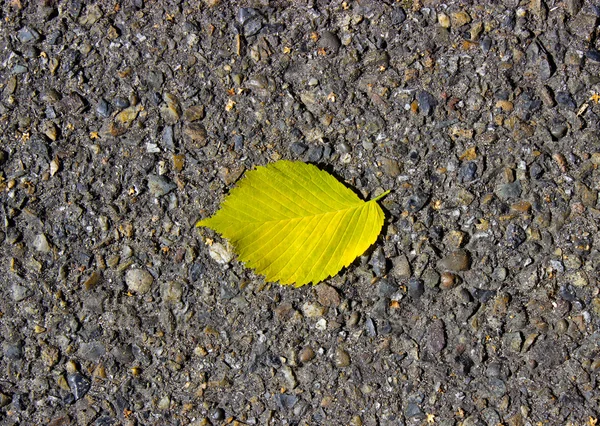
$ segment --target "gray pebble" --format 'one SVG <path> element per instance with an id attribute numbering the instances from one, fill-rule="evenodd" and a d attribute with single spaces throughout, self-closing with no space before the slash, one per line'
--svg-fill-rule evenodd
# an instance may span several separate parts
<path id="1" fill-rule="evenodd" d="M 307 161 L 309 162 L 316 163 L 320 161 L 323 155 L 323 147 L 321 146 L 314 146 L 309 149 L 307 156 Z"/>
<path id="2" fill-rule="evenodd" d="M 40 37 L 40 35 L 36 30 L 29 28 L 25 26 L 19 30 L 18 29 L 17 36 L 18 38 L 21 43 L 25 43 L 38 41 Z"/>
<path id="3" fill-rule="evenodd" d="M 138 293 L 142 294 L 146 293 L 150 290 L 153 283 L 154 278 L 148 271 L 141 269 L 131 269 L 126 273 L 125 280 L 129 290 Z"/>
<path id="4" fill-rule="evenodd" d="M 389 297 L 398 291 L 398 284 L 397 286 L 395 282 L 393 282 L 388 279 L 381 279 L 378 283 L 378 295 L 381 297 Z"/>
<path id="5" fill-rule="evenodd" d="M 176 185 L 171 182 L 166 178 L 162 176 L 150 175 L 148 178 L 148 188 L 151 194 L 156 197 L 160 197 L 165 195 L 177 187 Z"/>
<path id="6" fill-rule="evenodd" d="M 82 358 L 89 361 L 95 362 L 99 360 L 106 353 L 106 349 L 102 343 L 98 341 L 94 341 L 87 343 L 83 343 L 79 346 L 78 355 Z"/>
<path id="7" fill-rule="evenodd" d="M 434 97 L 429 92 L 421 90 L 417 93 L 416 98 L 419 108 L 419 112 L 424 115 L 428 115 L 432 114 L 435 107 L 437 103 Z"/>
<path id="8" fill-rule="evenodd" d="M 599 51 L 595 49 L 590 49 L 585 52 L 585 56 L 592 61 L 596 62 L 600 62 L 600 51 Z"/>
<path id="9" fill-rule="evenodd" d="M 387 270 L 386 265 L 386 260 L 385 256 L 381 247 L 374 250 L 371 256 L 369 263 L 372 266 L 375 276 L 380 277 L 386 274 Z"/>
<path id="10" fill-rule="evenodd" d="M 392 25 L 397 26 L 398 26 L 403 23 L 406 19 L 406 14 L 403 8 L 397 5 L 395 6 L 391 13 L 390 19 L 391 18 Z"/>
<path id="11" fill-rule="evenodd" d="M 377 335 L 376 327 L 372 318 L 368 317 L 365 322 L 365 328 L 369 336 L 374 337 Z"/>
<path id="12" fill-rule="evenodd" d="M 500 185 L 496 188 L 495 193 L 501 201 L 505 201 L 516 198 L 520 197 L 522 190 L 521 184 L 519 180 L 515 180 L 514 182 Z"/>
<path id="13" fill-rule="evenodd" d="M 321 35 L 319 42 L 319 47 L 324 48 L 329 54 L 329 52 L 333 53 L 337 53 L 341 45 L 339 38 L 333 33 L 328 31 L 324 31 Z"/>
<path id="14" fill-rule="evenodd" d="M 411 275 L 411 268 L 409 262 L 407 258 L 404 254 L 402 254 L 392 259 L 393 267 L 391 273 L 396 277 L 402 279 L 409 278 Z"/>
<path id="15" fill-rule="evenodd" d="M 413 194 L 409 196 L 405 203 L 405 209 L 411 213 L 415 213 L 421 210 L 427 203 L 429 199 L 429 195 L 426 194 L 420 191 L 418 191 Z"/>
<path id="16" fill-rule="evenodd" d="M 100 99 L 96 107 L 96 112 L 97 112 L 99 116 L 106 118 L 110 117 L 111 113 L 112 113 L 112 109 L 110 105 L 106 100 L 102 99 Z"/>
<path id="17" fill-rule="evenodd" d="M 523 228 L 518 225 L 512 223 L 508 225 L 506 232 L 505 239 L 507 244 L 509 248 L 515 249 L 519 246 L 526 240 L 527 236 Z"/>
<path id="18" fill-rule="evenodd" d="M 461 167 L 459 174 L 459 178 L 461 182 L 467 183 L 472 181 L 476 179 L 477 175 L 477 163 L 470 161 Z"/>
<path id="19" fill-rule="evenodd" d="M 274 397 L 277 407 L 281 410 L 290 410 L 295 406 L 298 401 L 298 396 L 282 393 L 277 393 Z"/>
<path id="20" fill-rule="evenodd" d="M 49 243 L 45 235 L 43 234 L 38 234 L 34 239 L 33 243 L 33 247 L 38 251 L 43 253 L 47 253 L 50 252 L 51 248 Z"/>
<path id="21" fill-rule="evenodd" d="M 67 382 L 76 401 L 80 399 L 87 394 L 91 387 L 90 381 L 84 376 L 79 373 L 75 373 L 67 375 Z"/>
<path id="22" fill-rule="evenodd" d="M 31 290 L 28 288 L 15 283 L 12 287 L 12 297 L 15 302 L 19 302 L 31 296 L 32 294 Z"/>
<path id="23" fill-rule="evenodd" d="M 577 105 L 569 92 L 557 92 L 555 97 L 558 104 L 569 108 L 574 109 L 578 106 Z"/>
<path id="24" fill-rule="evenodd" d="M 308 147 L 303 143 L 299 142 L 295 142 L 290 145 L 290 151 L 294 154 L 298 156 L 302 155 L 306 151 Z"/>
<path id="25" fill-rule="evenodd" d="M 167 149 L 171 151 L 173 151 L 175 147 L 174 144 L 174 136 L 173 127 L 171 126 L 166 126 L 163 130 L 162 137 L 162 142 Z"/>
<path id="26" fill-rule="evenodd" d="M 411 277 L 408 281 L 407 285 L 408 291 L 409 296 L 414 299 L 417 299 L 421 297 L 424 293 L 424 285 L 423 281 L 415 277 Z"/>
<path id="27" fill-rule="evenodd" d="M 225 419 L 225 412 L 223 408 L 217 407 L 211 412 L 210 417 L 214 420 L 220 421 Z"/>
<path id="28" fill-rule="evenodd" d="M 426 347 L 431 354 L 437 354 L 441 352 L 446 346 L 446 340 L 445 329 L 443 321 L 439 319 L 432 322 L 429 326 L 426 332 Z"/>
<path id="29" fill-rule="evenodd" d="M 12 343 L 6 341 L 3 345 L 3 349 L 4 355 L 7 359 L 15 361 L 20 359 L 23 355 L 23 343 L 20 341 Z"/>

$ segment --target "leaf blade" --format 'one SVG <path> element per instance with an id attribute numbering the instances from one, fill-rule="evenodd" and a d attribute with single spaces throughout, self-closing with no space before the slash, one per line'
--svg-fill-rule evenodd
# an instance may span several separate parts
<path id="1" fill-rule="evenodd" d="M 388 193 L 366 202 L 328 173 L 310 164 L 283 160 L 248 172 L 223 202 L 221 209 L 211 217 L 200 221 L 195 225 L 208 227 L 216 231 L 229 240 L 238 254 L 239 259 L 271 281 L 300 286 L 311 282 L 315 284 L 339 272 L 376 241 L 383 225 L 384 213 L 376 202 Z"/>

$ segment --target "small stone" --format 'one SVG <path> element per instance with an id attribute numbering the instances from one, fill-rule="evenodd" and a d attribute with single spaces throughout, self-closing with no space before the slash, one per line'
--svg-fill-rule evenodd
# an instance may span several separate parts
<path id="1" fill-rule="evenodd" d="M 177 187 L 176 185 L 171 182 L 163 176 L 151 175 L 148 178 L 148 189 L 153 196 L 158 197 L 164 196 L 170 192 Z"/>
<path id="2" fill-rule="evenodd" d="M 178 104 L 174 102 L 168 102 L 161 105 L 160 110 L 161 116 L 166 123 L 171 125 L 177 122 L 181 115 L 180 109 Z"/>
<path id="3" fill-rule="evenodd" d="M 219 408 L 215 408 L 211 413 L 210 416 L 213 420 L 220 421 L 225 419 L 225 411 L 222 409 L 224 408 L 217 407 Z"/>
<path id="4" fill-rule="evenodd" d="M 470 269 L 470 257 L 468 252 L 464 249 L 460 249 L 453 252 L 448 255 L 442 259 L 438 263 L 438 269 L 445 271 L 464 271 Z"/>
<path id="5" fill-rule="evenodd" d="M 298 156 L 302 155 L 308 149 L 307 145 L 301 142 L 295 142 L 290 145 L 290 151 L 294 154 Z"/>
<path id="6" fill-rule="evenodd" d="M 510 332 L 512 333 L 507 333 L 502 336 L 503 345 L 511 351 L 515 353 L 520 352 L 523 341 L 522 334 L 519 332 Z"/>
<path id="7" fill-rule="evenodd" d="M 569 92 L 556 92 L 556 100 L 558 104 L 569 108 L 574 109 L 578 106 L 577 105 Z"/>
<path id="8" fill-rule="evenodd" d="M 477 178 L 477 163 L 470 161 L 463 166 L 461 168 L 459 172 L 459 178 L 461 182 L 467 183 L 472 181 Z"/>
<path id="9" fill-rule="evenodd" d="M 446 271 L 441 274 L 440 283 L 440 288 L 447 290 L 452 288 L 455 287 L 456 283 L 457 283 L 457 279 L 456 275 L 450 272 Z"/>
<path id="10" fill-rule="evenodd" d="M 311 347 L 307 346 L 300 351 L 299 356 L 299 360 L 303 363 L 305 363 L 310 361 L 315 358 L 315 353 L 313 349 Z"/>
<path id="11" fill-rule="evenodd" d="M 432 114 L 434 109 L 437 104 L 437 102 L 433 96 L 428 91 L 421 90 L 417 93 L 416 98 L 417 102 L 420 113 L 427 116 Z"/>
<path id="12" fill-rule="evenodd" d="M 415 193 L 408 197 L 405 203 L 405 210 L 411 213 L 415 213 L 419 211 L 424 208 L 427 203 L 429 199 L 429 195 L 424 193 L 418 189 Z"/>
<path id="13" fill-rule="evenodd" d="M 102 356 L 106 353 L 106 349 L 102 343 L 98 341 L 94 341 L 87 343 L 82 343 L 79 348 L 78 352 L 78 356 L 86 360 L 90 361 L 95 362 L 99 361 Z"/>
<path id="14" fill-rule="evenodd" d="M 378 283 L 378 295 L 382 297 L 389 297 L 391 296 L 398 291 L 399 287 L 394 282 L 384 278 L 385 279 L 380 279 Z"/>
<path id="15" fill-rule="evenodd" d="M 390 15 L 392 25 L 394 26 L 398 26 L 402 24 L 406 19 L 407 17 L 406 13 L 403 8 L 397 5 L 394 8 L 391 12 L 391 17 Z"/>
<path id="16" fill-rule="evenodd" d="M 194 105 L 196 106 L 192 106 L 185 110 L 184 115 L 184 119 L 188 122 L 192 122 L 197 121 L 203 119 L 205 114 L 204 107 L 203 105 Z"/>
<path id="17" fill-rule="evenodd" d="M 442 320 L 438 319 L 432 322 L 429 326 L 426 332 L 425 340 L 425 346 L 431 354 L 437 354 L 441 352 L 446 346 L 446 337 L 444 324 Z"/>
<path id="18" fill-rule="evenodd" d="M 348 367 L 350 364 L 350 357 L 348 353 L 348 352 L 343 349 L 338 347 L 335 352 L 334 358 L 334 362 L 336 366 L 336 367 L 341 368 Z"/>
<path id="19" fill-rule="evenodd" d="M 302 307 L 302 311 L 304 315 L 308 318 L 314 318 L 321 317 L 324 315 L 326 308 L 316 302 L 305 302 Z"/>
<path id="20" fill-rule="evenodd" d="M 128 108 L 130 105 L 130 104 L 129 100 L 123 97 L 118 97 L 114 99 L 114 103 L 117 108 L 122 109 Z"/>
<path id="21" fill-rule="evenodd" d="M 438 22 L 441 27 L 446 28 L 450 28 L 451 24 L 450 18 L 447 14 L 443 13 L 439 13 L 441 14 L 438 14 Z"/>
<path id="22" fill-rule="evenodd" d="M 568 128 L 567 123 L 562 120 L 561 120 L 556 119 L 551 121 L 549 125 L 549 130 L 552 135 L 555 139 L 559 139 L 563 137 L 567 134 Z"/>
<path id="23" fill-rule="evenodd" d="M 520 180 L 515 180 L 514 182 L 505 184 L 499 185 L 495 191 L 495 193 L 501 201 L 506 201 L 510 199 L 517 198 L 521 195 L 522 189 L 521 185 Z"/>
<path id="24" fill-rule="evenodd" d="M 72 373 L 67 376 L 67 381 L 71 391 L 76 401 L 80 399 L 87 394 L 91 387 L 91 382 L 84 376 L 79 373 Z"/>
<path id="25" fill-rule="evenodd" d="M 106 100 L 102 99 L 100 99 L 97 104 L 96 107 L 96 111 L 98 115 L 104 118 L 109 118 L 112 112 L 112 109 L 110 105 Z"/>
<path id="26" fill-rule="evenodd" d="M 115 118 L 116 123 L 123 125 L 129 125 L 132 121 L 136 119 L 138 115 L 140 110 L 138 106 L 131 106 L 133 107 L 126 108 L 117 114 Z"/>
<path id="27" fill-rule="evenodd" d="M 396 277 L 401 279 L 405 279 L 410 277 L 412 273 L 411 268 L 409 262 L 407 258 L 404 254 L 402 254 L 392 259 L 392 275 Z"/>
<path id="28" fill-rule="evenodd" d="M 151 288 L 154 280 L 153 276 L 147 271 L 142 269 L 131 269 L 126 273 L 125 280 L 129 290 L 140 294 L 144 294 L 148 292 Z"/>
<path id="29" fill-rule="evenodd" d="M 50 252 L 51 248 L 49 243 L 45 235 L 43 234 L 38 234 L 34 239 L 33 243 L 33 247 L 38 251 L 43 253 L 47 253 Z"/>
<path id="30" fill-rule="evenodd" d="M 424 285 L 423 281 L 415 277 L 411 277 L 408 281 L 407 285 L 408 291 L 409 296 L 414 299 L 417 299 L 421 297 L 424 293 Z"/>
<path id="31" fill-rule="evenodd" d="M 600 62 L 600 51 L 599 51 L 595 49 L 590 49 L 585 52 L 585 57 L 595 62 Z"/>
<path id="32" fill-rule="evenodd" d="M 209 248 L 209 256 L 218 263 L 224 265 L 228 264 L 233 259 L 234 255 L 229 244 L 224 245 L 220 243 L 213 243 Z"/>
<path id="33" fill-rule="evenodd" d="M 401 168 L 399 164 L 396 160 L 384 157 L 380 157 L 378 161 L 381 168 L 386 175 L 395 178 L 401 174 Z"/>
<path id="34" fill-rule="evenodd" d="M 98 271 L 94 271 L 83 283 L 83 288 L 87 291 L 89 291 L 96 287 L 97 285 L 100 281 L 102 277 L 102 276 Z"/>
<path id="35" fill-rule="evenodd" d="M 318 43 L 319 47 L 324 49 L 328 53 L 337 53 L 341 45 L 340 39 L 333 33 L 328 31 L 324 31 L 321 35 Z"/>
<path id="36" fill-rule="evenodd" d="M 454 28 L 458 28 L 466 24 L 471 22 L 471 18 L 469 14 L 463 11 L 458 11 L 460 12 L 455 12 L 451 14 L 451 21 L 452 25 Z"/>
<path id="37" fill-rule="evenodd" d="M 205 127 L 201 124 L 197 122 L 193 122 L 191 123 L 186 123 L 183 130 L 184 134 L 193 144 L 195 148 L 200 147 L 204 147 L 208 143 L 207 134 Z"/>
<path id="38" fill-rule="evenodd" d="M 505 236 L 506 242 L 509 248 L 515 249 L 523 243 L 526 239 L 527 235 L 523 228 L 518 225 L 512 223 L 508 225 Z"/>
<path id="39" fill-rule="evenodd" d="M 162 298 L 164 302 L 172 303 L 176 303 L 180 302 L 183 294 L 183 288 L 181 283 L 176 281 L 166 281 L 161 287 L 161 292 Z"/>
<path id="40" fill-rule="evenodd" d="M 274 397 L 277 405 L 280 410 L 290 410 L 295 406 L 298 401 L 298 396 L 282 393 L 277 393 Z"/>
<path id="41" fill-rule="evenodd" d="M 25 43 L 34 42 L 38 41 L 40 38 L 40 34 L 35 30 L 25 26 L 20 29 L 17 33 L 17 37 L 21 43 Z"/>
<path id="42" fill-rule="evenodd" d="M 46 121 L 42 126 L 42 131 L 46 137 L 52 141 L 56 141 L 58 136 L 58 131 L 56 127 L 53 122 L 49 121 Z"/>
<path id="43" fill-rule="evenodd" d="M 12 285 L 12 297 L 15 302 L 19 302 L 31 296 L 32 294 L 31 290 L 29 288 L 15 283 L 15 284 Z"/>
<path id="44" fill-rule="evenodd" d="M 368 263 L 373 267 L 373 272 L 377 277 L 381 277 L 386 274 L 387 270 L 387 264 L 385 256 L 381 247 L 374 250 Z"/>
<path id="45" fill-rule="evenodd" d="M 169 409 L 171 405 L 171 401 L 169 396 L 167 395 L 165 395 L 159 400 L 157 404 L 157 408 L 160 410 L 167 410 Z"/>
<path id="46" fill-rule="evenodd" d="M 425 287 L 431 289 L 437 287 L 440 282 L 440 275 L 439 273 L 432 269 L 426 269 L 422 275 L 422 277 Z"/>
<path id="47" fill-rule="evenodd" d="M 577 287 L 584 287 L 588 285 L 589 281 L 587 276 L 584 271 L 576 271 L 571 273 L 570 273 L 566 276 L 566 280 L 574 286 Z"/>
<path id="48" fill-rule="evenodd" d="M 329 307 L 337 307 L 340 303 L 340 297 L 336 289 L 324 283 L 319 283 L 315 288 L 317 295 L 318 301 L 321 305 Z"/>

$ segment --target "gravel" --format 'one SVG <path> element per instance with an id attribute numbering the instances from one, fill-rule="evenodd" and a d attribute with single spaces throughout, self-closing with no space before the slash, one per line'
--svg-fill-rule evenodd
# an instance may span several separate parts
<path id="1" fill-rule="evenodd" d="M 598 328 L 600 323 L 598 202 L 600 153 L 600 57 L 597 40 L 598 7 L 583 1 L 488 2 L 484 7 L 466 2 L 229 2 L 209 0 L 194 3 L 133 0 L 116 5 L 103 2 L 7 2 L 2 13 L 0 106 L 4 136 L 0 149 L 0 349 L 0 424 L 151 424 L 239 424 L 462 425 L 593 424 L 600 415 Z M 217 235 L 193 224 L 212 214 L 245 171 L 282 158 L 316 163 L 367 199 L 388 189 L 392 192 L 380 201 L 386 217 L 382 234 L 369 250 L 334 277 L 299 289 L 268 283 L 238 262 L 230 246 Z"/>

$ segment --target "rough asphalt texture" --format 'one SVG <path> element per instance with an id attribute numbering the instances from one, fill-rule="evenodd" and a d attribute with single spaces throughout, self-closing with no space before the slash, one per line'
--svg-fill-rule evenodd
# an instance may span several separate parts
<path id="1" fill-rule="evenodd" d="M 600 413 L 598 381 L 600 358 L 598 275 L 600 264 L 599 206 L 600 8 L 583 0 L 475 2 L 403 1 L 205 1 L 129 0 L 99 3 L 11 0 L 2 3 L 0 15 L 0 266 L 0 422 L 4 425 L 477 425 L 594 425 Z M 233 259 L 218 235 L 192 225 L 213 212 L 244 171 L 283 158 L 314 162 L 369 198 L 386 189 L 393 191 L 382 203 L 388 218 L 376 245 L 346 270 L 318 286 L 295 289 L 267 283 Z"/>

